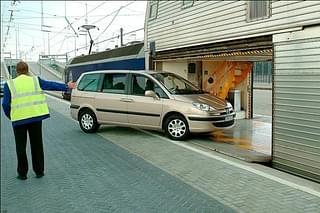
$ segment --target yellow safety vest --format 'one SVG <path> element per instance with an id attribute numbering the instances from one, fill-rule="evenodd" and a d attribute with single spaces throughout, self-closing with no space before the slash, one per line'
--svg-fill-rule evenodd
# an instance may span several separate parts
<path id="1" fill-rule="evenodd" d="M 40 86 L 38 77 L 35 76 L 33 77 L 25 75 L 20 75 L 14 79 L 7 82 L 11 95 L 11 111 L 10 113 L 11 121 L 16 121 L 49 114 L 48 106 L 46 102 L 46 98 Z"/>

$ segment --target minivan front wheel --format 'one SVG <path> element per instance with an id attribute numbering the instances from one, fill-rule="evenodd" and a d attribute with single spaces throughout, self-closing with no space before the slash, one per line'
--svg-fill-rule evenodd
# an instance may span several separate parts
<path id="1" fill-rule="evenodd" d="M 79 123 L 82 130 L 87 133 L 93 133 L 97 131 L 100 125 L 98 123 L 95 115 L 91 110 L 87 110 L 87 109 L 80 112 L 79 119 Z"/>
<path id="2" fill-rule="evenodd" d="M 166 134 L 170 139 L 175 140 L 184 140 L 188 137 L 189 133 L 189 129 L 188 124 L 186 120 L 183 116 L 177 115 L 172 115 L 167 118 L 165 124 L 165 130 Z"/>

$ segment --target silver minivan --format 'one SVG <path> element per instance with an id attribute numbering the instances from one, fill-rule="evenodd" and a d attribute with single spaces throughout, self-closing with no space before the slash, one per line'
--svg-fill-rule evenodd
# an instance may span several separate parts
<path id="1" fill-rule="evenodd" d="M 204 92 L 185 79 L 175 74 L 167 72 L 119 70 L 106 70 L 83 73 L 77 81 L 77 88 L 72 91 L 71 100 L 71 114 L 72 118 L 78 121 L 82 130 L 87 133 L 95 133 L 101 124 L 113 124 L 157 130 L 163 130 L 170 139 L 177 140 L 183 140 L 187 138 L 190 133 L 202 133 L 211 132 L 217 128 L 224 128 L 233 126 L 235 114 L 231 104 L 225 100 L 216 97 Z"/>

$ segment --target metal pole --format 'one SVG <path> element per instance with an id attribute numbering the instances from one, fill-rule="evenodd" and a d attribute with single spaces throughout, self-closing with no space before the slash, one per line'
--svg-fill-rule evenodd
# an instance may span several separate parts
<path id="1" fill-rule="evenodd" d="M 74 49 L 75 55 L 76 57 L 76 35 L 74 38 L 74 43 L 75 47 L 74 45 L 75 51 Z"/>
<path id="2" fill-rule="evenodd" d="M 2 9 L 1 14 L 2 12 L 1 17 L 2 15 L 1 24 L 1 33 L 2 31 L 1 36 L 1 50 L 2 48 L 1 54 L 1 58 L 4 58 L 4 49 L 5 51 L 4 46 L 4 32 L 3 34 L 4 30 L 4 21 L 3 23 L 4 17 L 4 8 L 0 8 Z"/>
<path id="3" fill-rule="evenodd" d="M 45 39 L 43 29 L 44 22 L 43 17 L 43 0 L 41 0 L 41 28 L 43 40 L 43 44 L 44 52 L 43 54 L 45 54 Z"/>
<path id="4" fill-rule="evenodd" d="M 16 59 L 18 59 L 18 50 L 17 45 L 18 41 L 17 43 L 18 38 L 17 33 L 18 35 L 17 31 L 17 27 L 15 30 L 16 30 Z"/>
<path id="5" fill-rule="evenodd" d="M 39 61 L 38 59 L 40 68 L 38 75 L 39 73 L 39 77 L 41 77 L 41 72 L 42 66 L 41 67 L 41 62 L 40 58 L 41 60 L 41 55 L 39 55 Z"/>
<path id="6" fill-rule="evenodd" d="M 91 52 L 92 47 L 93 45 L 93 41 L 90 33 L 89 30 L 87 30 L 90 38 L 90 44 L 89 53 L 88 54 L 92 53 Z"/>
<path id="7" fill-rule="evenodd" d="M 86 24 L 88 24 L 87 9 L 87 3 L 85 3 L 86 11 L 85 25 Z"/>
<path id="8" fill-rule="evenodd" d="M 123 44 L 123 28 L 120 28 L 120 45 L 122 48 Z"/>
<path id="9" fill-rule="evenodd" d="M 42 32 L 43 42 L 43 49 L 44 47 L 43 51 L 44 49 L 43 54 L 45 55 L 46 54 L 45 49 L 45 45 L 46 47 L 45 43 L 45 39 L 44 32 Z"/>
<path id="10" fill-rule="evenodd" d="M 20 38 L 19 25 L 17 25 L 18 37 L 18 54 L 19 58 L 18 56 L 19 59 L 23 57 L 21 55 L 20 42 Z"/>
<path id="11" fill-rule="evenodd" d="M 49 32 L 48 33 L 48 55 L 50 55 L 50 45 Z"/>
<path id="12" fill-rule="evenodd" d="M 87 11 L 87 3 L 85 3 L 86 11 L 86 15 L 85 22 L 86 26 L 88 24 Z M 86 46 L 86 51 L 87 49 L 87 33 L 85 36 L 85 41 L 86 43 L 85 42 Z"/>
<path id="13" fill-rule="evenodd" d="M 41 0 L 41 30 L 42 32 L 43 23 L 44 25 L 43 18 L 43 0 Z"/>

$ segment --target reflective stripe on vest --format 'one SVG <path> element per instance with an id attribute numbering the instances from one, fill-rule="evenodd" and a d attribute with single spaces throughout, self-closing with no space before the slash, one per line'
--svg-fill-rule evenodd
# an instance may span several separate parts
<path id="1" fill-rule="evenodd" d="M 47 107 L 46 98 L 40 86 L 39 81 L 37 77 L 32 77 L 24 75 L 21 75 L 16 78 L 12 80 L 8 81 L 8 86 L 11 93 L 11 110 L 10 115 L 12 121 L 16 121 L 29 118 L 36 117 L 44 115 L 49 114 L 48 105 Z"/>

